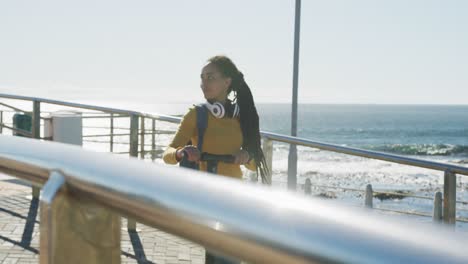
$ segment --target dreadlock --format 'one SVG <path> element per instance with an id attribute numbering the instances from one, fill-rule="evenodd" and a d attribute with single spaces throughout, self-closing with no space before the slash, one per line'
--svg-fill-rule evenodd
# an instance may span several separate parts
<path id="1" fill-rule="evenodd" d="M 260 174 L 263 183 L 268 183 L 268 177 L 269 169 L 266 163 L 265 157 L 261 147 L 261 139 L 259 125 L 259 118 L 251 91 L 244 79 L 243 74 L 238 69 L 231 59 L 225 56 L 216 56 L 209 59 L 208 62 L 216 66 L 222 75 L 232 79 L 228 92 L 228 96 L 232 91 L 234 94 L 234 101 L 239 105 L 240 111 L 240 122 L 243 138 L 242 149 L 247 151 L 250 157 L 253 157 L 255 161 L 257 170 L 257 175 Z"/>

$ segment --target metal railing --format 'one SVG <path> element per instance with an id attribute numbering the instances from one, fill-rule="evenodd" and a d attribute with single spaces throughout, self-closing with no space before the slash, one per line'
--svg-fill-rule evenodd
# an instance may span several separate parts
<path id="1" fill-rule="evenodd" d="M 157 151 L 155 135 L 159 133 L 170 133 L 170 131 L 160 131 L 156 129 L 156 121 L 162 121 L 178 124 L 182 118 L 165 115 L 150 114 L 141 112 L 118 109 L 39 98 L 4 94 L 0 94 L 0 98 L 29 101 L 33 103 L 33 126 L 32 137 L 37 138 L 41 138 L 40 134 L 41 104 L 50 104 L 89 110 L 102 112 L 108 114 L 110 121 L 110 134 L 105 134 L 87 135 L 85 137 L 88 142 L 97 141 L 89 138 L 110 137 L 109 143 L 111 152 L 144 158 L 145 154 L 150 154 L 153 161 L 155 160 Z M 456 214 L 456 175 L 468 175 L 468 168 L 460 166 L 385 153 L 342 146 L 314 141 L 306 139 L 262 131 L 261 134 L 263 141 L 263 148 L 269 168 L 273 168 L 273 146 L 274 142 L 290 144 L 307 147 L 349 155 L 384 161 L 440 171 L 444 173 L 443 208 L 443 219 L 445 223 L 453 224 L 457 221 Z M 129 128 L 121 127 L 117 128 L 114 123 L 115 118 L 129 118 Z M 115 152 L 114 147 L 118 145 L 128 145 L 128 151 Z M 126 137 L 130 137 L 128 142 L 115 142 L 115 137 Z M 145 135 L 151 135 L 151 144 L 145 144 Z M 151 120 L 151 129 L 145 128 L 145 120 Z M 22 109 L 2 103 L 2 105 L 17 111 Z M 129 131 L 124 133 L 115 133 L 117 129 Z M 2 124 L 3 128 L 14 129 L 13 128 Z M 150 150 L 145 149 L 146 146 L 151 146 Z"/>
<path id="2" fill-rule="evenodd" d="M 449 224 L 454 224 L 456 221 L 456 174 L 467 176 L 468 174 L 468 168 L 460 166 L 414 158 L 386 153 L 341 146 L 314 141 L 306 139 L 282 135 L 266 132 L 262 132 L 262 136 L 264 137 L 264 150 L 267 150 L 266 155 L 271 167 L 273 158 L 268 155 L 273 155 L 272 148 L 273 141 L 309 147 L 327 151 L 372 159 L 412 166 L 429 169 L 441 171 L 444 173 L 443 211 L 443 221 Z"/>
<path id="3" fill-rule="evenodd" d="M 40 203 L 40 263 L 59 263 L 63 260 L 77 258 L 86 262 L 92 258 L 99 263 L 119 263 L 120 245 L 120 221 L 116 214 L 126 215 L 148 225 L 193 241 L 219 253 L 254 263 L 468 263 L 468 253 L 464 249 L 468 240 L 461 234 L 446 230 L 440 225 L 415 226 L 372 214 L 370 210 L 349 208 L 321 200 L 307 198 L 288 192 L 209 175 L 198 171 L 162 166 L 108 154 L 86 151 L 79 147 L 10 136 L 0 136 L 0 172 L 45 185 Z"/>

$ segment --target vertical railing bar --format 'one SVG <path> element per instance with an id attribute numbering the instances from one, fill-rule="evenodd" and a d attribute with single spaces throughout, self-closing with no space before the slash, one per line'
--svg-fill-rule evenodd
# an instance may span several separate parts
<path id="1" fill-rule="evenodd" d="M 436 223 L 440 223 L 442 219 L 442 193 L 440 192 L 436 192 L 434 198 L 433 217 L 433 222 Z"/>
<path id="2" fill-rule="evenodd" d="M 310 178 L 307 178 L 304 184 L 304 191 L 305 195 L 311 195 L 312 191 L 311 189 L 312 186 Z"/>
<path id="3" fill-rule="evenodd" d="M 114 115 L 115 114 L 111 113 L 110 122 L 110 152 L 112 153 L 114 149 Z"/>
<path id="4" fill-rule="evenodd" d="M 139 116 L 134 114 L 133 113 L 130 117 L 130 146 L 129 153 L 131 157 L 138 157 L 138 142 L 139 136 L 138 138 L 139 126 Z M 132 219 L 128 218 L 127 221 L 127 229 L 130 231 L 136 231 L 136 221 Z"/>
<path id="5" fill-rule="evenodd" d="M 152 147 L 151 156 L 153 162 L 155 161 L 156 153 L 155 154 L 156 148 L 156 121 L 153 117 L 152 120 L 152 144 L 151 149 Z"/>
<path id="6" fill-rule="evenodd" d="M 444 207 L 443 210 L 443 215 L 444 223 L 451 225 L 455 225 L 456 221 L 456 174 L 452 173 L 451 171 L 447 170 L 444 174 L 444 196 L 443 203 Z"/>
<path id="7" fill-rule="evenodd" d="M 33 101 L 33 105 L 32 128 L 32 137 L 36 139 L 40 139 L 41 137 L 40 128 L 41 128 L 40 124 L 41 120 L 40 118 L 41 114 L 41 106 L 39 101 Z M 38 199 L 40 195 L 40 188 L 36 186 L 32 185 L 32 197 Z"/>
<path id="8" fill-rule="evenodd" d="M 140 141 L 141 139 L 140 146 L 140 158 L 143 159 L 145 158 L 145 118 L 143 117 L 141 117 L 141 132 Z"/>
<path id="9" fill-rule="evenodd" d="M 4 125 L 3 124 L 3 111 L 0 111 L 0 124 Z M 3 126 L 0 126 L 0 134 L 3 134 Z"/>
<path id="10" fill-rule="evenodd" d="M 38 139 L 40 139 L 41 135 L 40 134 L 40 110 L 40 102 L 38 101 L 33 101 L 33 115 L 32 120 L 33 124 L 32 131 L 33 138 Z"/>
<path id="11" fill-rule="evenodd" d="M 138 139 L 139 121 L 139 117 L 136 115 L 131 115 L 130 118 L 130 150 L 129 148 L 130 156 L 133 157 L 138 157 Z"/>
<path id="12" fill-rule="evenodd" d="M 273 151 L 273 142 L 272 140 L 268 138 L 264 138 L 263 141 L 263 151 L 265 156 L 265 160 L 269 169 L 269 172 L 267 176 L 267 181 L 271 186 L 272 180 L 272 174 L 273 168 L 272 170 Z"/>
<path id="13" fill-rule="evenodd" d="M 369 184 L 366 186 L 365 199 L 365 207 L 368 208 L 373 208 L 373 189 L 371 184 Z"/>

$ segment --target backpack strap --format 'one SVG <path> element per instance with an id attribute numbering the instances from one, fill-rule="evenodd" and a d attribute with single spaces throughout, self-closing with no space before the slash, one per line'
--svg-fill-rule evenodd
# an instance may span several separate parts
<path id="1" fill-rule="evenodd" d="M 205 130 L 206 130 L 208 119 L 208 111 L 207 107 L 203 104 L 204 105 L 199 105 L 196 107 L 197 111 L 197 117 L 198 139 L 198 143 L 197 148 L 198 148 L 200 152 L 202 152 L 202 148 Z M 217 171 L 218 161 L 207 161 L 207 171 L 212 173 L 217 174 Z M 198 166 L 197 167 L 199 170 Z"/>
<path id="2" fill-rule="evenodd" d="M 196 108 L 196 123 L 198 134 L 198 142 L 197 147 L 201 153 L 202 149 L 204 136 L 205 131 L 207 127 L 208 119 L 208 114 L 207 110 L 204 106 L 200 105 L 197 105 Z M 179 166 L 194 169 L 199 171 L 199 167 L 197 163 L 188 161 L 187 157 L 185 155 L 184 158 L 179 162 Z M 191 144 L 190 140 L 187 144 Z"/>
<path id="3" fill-rule="evenodd" d="M 198 138 L 198 142 L 197 147 L 200 152 L 202 152 L 203 141 L 204 139 L 204 134 L 207 127 L 208 119 L 208 113 L 206 107 L 203 105 L 198 105 L 196 106 L 197 116 L 197 122 Z"/>

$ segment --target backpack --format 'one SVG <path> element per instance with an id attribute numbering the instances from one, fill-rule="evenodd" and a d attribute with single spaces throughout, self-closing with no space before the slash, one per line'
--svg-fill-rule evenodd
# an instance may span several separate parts
<path id="1" fill-rule="evenodd" d="M 197 115 L 197 119 L 196 121 L 198 133 L 198 142 L 197 147 L 201 154 L 202 151 L 203 141 L 205 131 L 207 127 L 208 119 L 208 113 L 206 108 L 202 105 L 197 105 L 196 107 Z M 182 167 L 194 169 L 199 170 L 199 167 L 197 163 L 189 161 L 185 155 L 184 155 L 183 159 L 179 162 L 179 166 Z M 191 145 L 191 141 L 188 141 L 187 145 Z"/>

